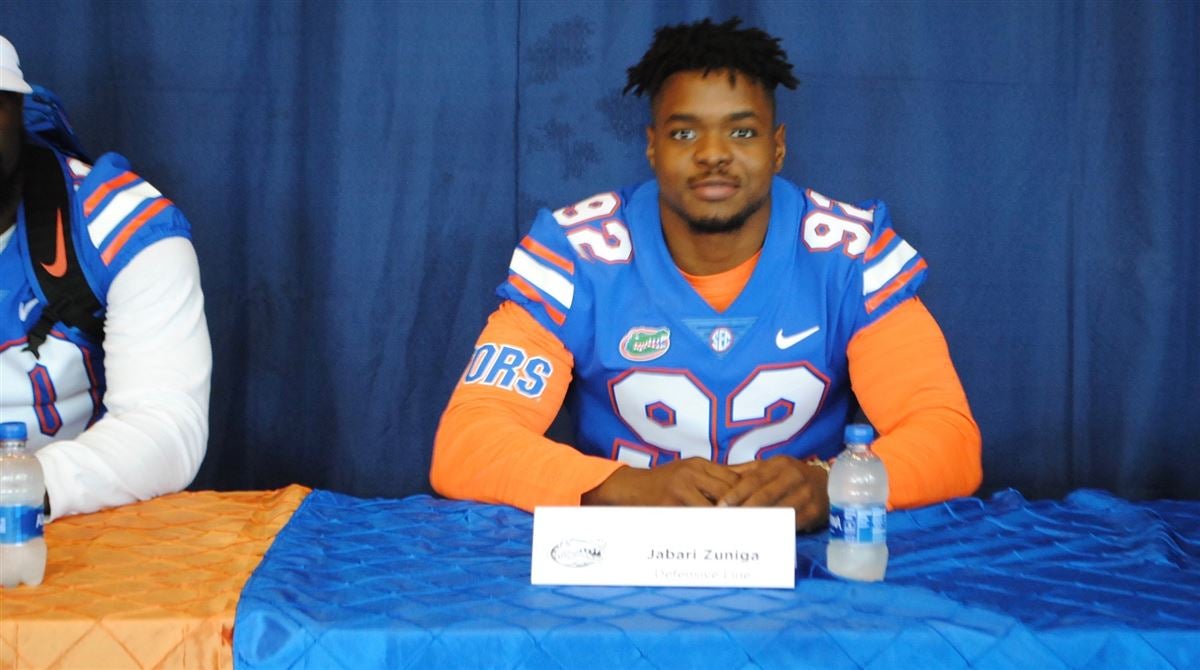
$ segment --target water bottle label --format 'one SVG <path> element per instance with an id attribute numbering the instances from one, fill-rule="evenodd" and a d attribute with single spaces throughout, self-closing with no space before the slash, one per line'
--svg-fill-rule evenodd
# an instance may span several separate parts
<path id="1" fill-rule="evenodd" d="M 830 539 L 841 540 L 850 543 L 886 543 L 886 507 L 882 505 L 869 505 L 871 506 L 849 507 L 831 506 L 829 519 Z"/>
<path id="2" fill-rule="evenodd" d="M 24 506 L 14 506 L 12 507 L 0 507 L 0 544 L 21 544 L 43 536 L 44 516 L 42 507 Z"/>

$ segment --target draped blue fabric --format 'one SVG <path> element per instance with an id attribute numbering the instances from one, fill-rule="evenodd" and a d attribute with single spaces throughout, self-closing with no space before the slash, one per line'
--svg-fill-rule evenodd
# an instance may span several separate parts
<path id="1" fill-rule="evenodd" d="M 539 206 L 556 206 L 651 176 L 643 158 L 646 101 L 621 95 L 625 68 L 640 57 L 658 24 L 737 14 L 781 37 L 804 84 L 777 97 L 790 148 L 783 176 L 837 199 L 885 199 L 899 231 L 928 259 L 932 274 L 922 294 L 944 329 L 984 436 L 985 489 L 1014 486 L 1030 496 L 1058 496 L 1079 486 L 1108 489 L 1128 498 L 1200 496 L 1200 166 L 1200 5 L 1194 0 L 1156 3 L 758 2 L 80 2 L 7 0 L 0 9 L 0 30 L 19 47 L 26 76 L 62 95 L 90 152 L 117 149 L 188 214 L 201 261 L 215 356 L 210 451 L 196 486 L 228 488 L 269 487 L 295 482 L 357 494 L 399 496 L 424 490 L 437 419 L 495 298 L 511 249 Z"/>

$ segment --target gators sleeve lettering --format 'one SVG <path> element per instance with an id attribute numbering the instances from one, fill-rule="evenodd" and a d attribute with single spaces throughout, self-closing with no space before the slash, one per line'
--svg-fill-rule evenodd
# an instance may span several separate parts
<path id="1" fill-rule="evenodd" d="M 572 356 L 535 316 L 516 304 L 506 301 L 492 314 L 476 345 L 476 352 L 451 397 L 436 434 L 430 476 L 432 487 L 444 496 L 512 505 L 531 512 L 536 505 L 579 505 L 582 494 L 601 484 L 621 463 L 582 454 L 571 446 L 543 437 L 559 410 L 571 379 Z"/>
<path id="2" fill-rule="evenodd" d="M 895 508 L 915 507 L 975 492 L 982 478 L 980 433 L 951 360 L 946 341 L 935 320 L 921 302 L 916 298 L 904 301 L 874 323 L 858 332 L 849 344 L 848 355 L 853 389 L 870 421 L 881 433 L 874 447 L 888 470 L 890 488 L 889 505 Z"/>

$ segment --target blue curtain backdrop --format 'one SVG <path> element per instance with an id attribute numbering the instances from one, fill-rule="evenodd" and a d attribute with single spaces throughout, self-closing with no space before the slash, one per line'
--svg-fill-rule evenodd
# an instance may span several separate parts
<path id="1" fill-rule="evenodd" d="M 646 102 L 620 95 L 625 68 L 640 58 L 656 25 L 737 14 L 781 37 L 804 84 L 777 97 L 790 148 L 784 176 L 838 199 L 886 199 L 899 230 L 928 258 L 932 274 L 923 295 L 944 329 L 984 436 L 985 489 L 1012 486 L 1035 498 L 1093 486 L 1131 497 L 1200 497 L 1200 4 L 1187 2 L 249 2 L 5 0 L 0 6 L 0 30 L 18 46 L 27 77 L 60 93 L 92 153 L 118 149 L 189 215 L 200 257 L 215 355 L 209 452 L 196 487 L 263 488 L 294 482 L 366 496 L 400 496 L 426 490 L 430 448 L 439 415 L 490 309 L 512 247 L 536 211 L 651 176 L 642 156 Z"/>

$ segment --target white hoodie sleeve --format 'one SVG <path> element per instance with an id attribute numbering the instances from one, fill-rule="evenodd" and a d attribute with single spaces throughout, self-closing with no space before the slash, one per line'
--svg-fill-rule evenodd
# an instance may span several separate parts
<path id="1" fill-rule="evenodd" d="M 196 254 L 189 240 L 170 236 L 143 249 L 114 279 L 108 291 L 104 346 L 107 389 L 103 399 L 108 413 L 74 440 L 54 441 L 35 452 L 43 468 L 51 510 L 51 519 L 147 499 L 184 488 L 194 479 L 206 451 L 212 358 Z"/>

